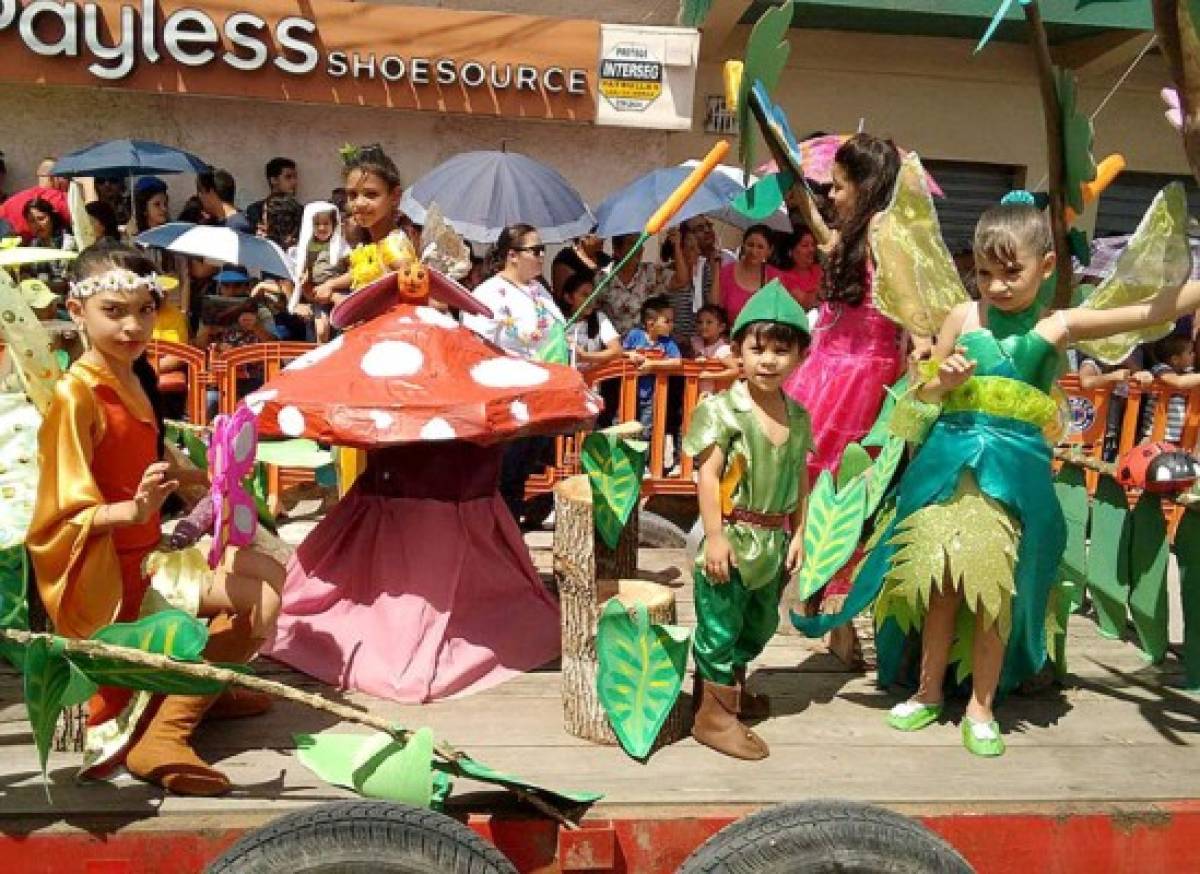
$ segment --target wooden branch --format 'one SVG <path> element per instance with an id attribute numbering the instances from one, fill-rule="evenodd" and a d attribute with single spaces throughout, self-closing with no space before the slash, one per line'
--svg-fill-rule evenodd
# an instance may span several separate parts
<path id="1" fill-rule="evenodd" d="M 1065 179 L 1065 163 L 1062 110 L 1054 76 L 1054 71 L 1047 37 L 1037 0 L 1023 6 L 1031 31 L 1031 40 L 1042 98 L 1048 149 L 1047 153 L 1051 228 L 1057 264 L 1056 286 L 1052 306 L 1056 309 L 1065 309 L 1071 305 L 1073 280 L 1072 259 L 1067 238 Z"/>
<path id="2" fill-rule="evenodd" d="M 1200 181 L 1200 44 L 1186 3 L 1179 0 L 1153 0 L 1152 5 L 1158 43 L 1166 60 L 1171 78 L 1178 95 L 1183 126 L 1182 136 L 1186 156 L 1194 176 Z"/>
<path id="3" fill-rule="evenodd" d="M 300 691 L 285 684 L 202 662 L 184 662 L 134 648 L 118 646 L 88 639 L 65 638 L 50 634 L 11 629 L 0 629 L 0 638 L 26 646 L 37 640 L 61 641 L 67 654 L 75 653 L 98 658 L 107 658 L 191 677 L 241 686 L 337 716 L 341 720 L 366 726 L 387 734 L 405 745 L 414 733 L 374 716 L 363 709 L 335 702 L 316 694 Z M 567 819 L 563 813 L 532 792 L 516 787 L 504 786 L 510 791 L 544 814 L 571 830 L 579 827 Z M 455 765 L 467 755 L 442 741 L 434 743 L 433 753 L 450 765 Z M 460 770 L 460 776 L 471 776 Z"/>

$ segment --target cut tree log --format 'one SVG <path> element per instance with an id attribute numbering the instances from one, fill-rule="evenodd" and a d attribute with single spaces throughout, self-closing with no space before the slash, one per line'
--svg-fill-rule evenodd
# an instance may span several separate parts
<path id="1" fill-rule="evenodd" d="M 614 550 L 609 550 L 595 534 L 592 513 L 591 487 L 586 476 L 575 476 L 555 486 L 555 529 L 553 543 L 554 574 L 560 596 L 562 619 L 562 693 L 565 729 L 571 734 L 597 743 L 614 745 L 618 742 L 597 695 L 598 665 L 595 640 L 598 619 L 606 602 L 614 596 L 630 607 L 635 603 L 645 604 L 651 623 L 672 624 L 676 622 L 675 593 L 667 587 L 631 577 L 636 570 L 638 512 L 635 508 Z M 655 748 L 687 736 L 689 725 L 681 697 L 662 727 Z"/>

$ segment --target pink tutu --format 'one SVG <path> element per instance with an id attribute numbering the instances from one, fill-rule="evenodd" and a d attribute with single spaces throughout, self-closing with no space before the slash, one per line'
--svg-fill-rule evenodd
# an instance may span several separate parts
<path id="1" fill-rule="evenodd" d="M 809 355 L 785 382 L 784 391 L 807 409 L 811 416 L 814 439 L 814 452 L 809 465 L 810 482 L 823 470 L 836 470 L 847 444 L 863 439 L 877 419 L 888 387 L 900 377 L 904 365 L 899 328 L 876 309 L 868 297 L 860 306 L 823 302 Z"/>
<path id="2" fill-rule="evenodd" d="M 555 659 L 560 653 L 559 608 L 534 569 L 519 531 L 496 491 L 502 447 L 483 448 L 458 442 L 418 444 L 370 452 L 368 470 L 300 545 L 289 565 L 276 637 L 265 653 L 326 683 L 408 703 L 420 703 L 481 690 Z"/>

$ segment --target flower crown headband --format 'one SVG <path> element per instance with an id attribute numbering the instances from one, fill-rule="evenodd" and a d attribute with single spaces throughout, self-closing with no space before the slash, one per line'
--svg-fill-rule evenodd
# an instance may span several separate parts
<path id="1" fill-rule="evenodd" d="M 164 296 L 156 273 L 140 275 L 124 268 L 113 268 L 105 272 L 71 283 L 68 297 L 84 300 L 100 292 L 106 291 L 115 292 L 134 292 L 140 290 L 148 291 L 157 302 Z"/>

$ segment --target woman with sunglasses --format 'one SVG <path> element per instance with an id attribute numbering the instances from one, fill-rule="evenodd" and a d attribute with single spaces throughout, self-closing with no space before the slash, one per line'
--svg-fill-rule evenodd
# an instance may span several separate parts
<path id="1" fill-rule="evenodd" d="M 507 226 L 500 234 L 492 254 L 496 273 L 473 289 L 472 294 L 493 312 L 491 318 L 469 314 L 461 316 L 464 325 L 505 350 L 532 360 L 546 343 L 555 324 L 566 322 L 546 285 L 543 276 L 546 249 L 536 229 L 526 223 Z M 547 456 L 553 442 L 548 437 L 529 437 L 509 443 L 502 463 L 500 493 L 518 523 L 530 527 L 539 522 L 534 512 L 526 519 L 525 484 L 535 467 Z"/>

